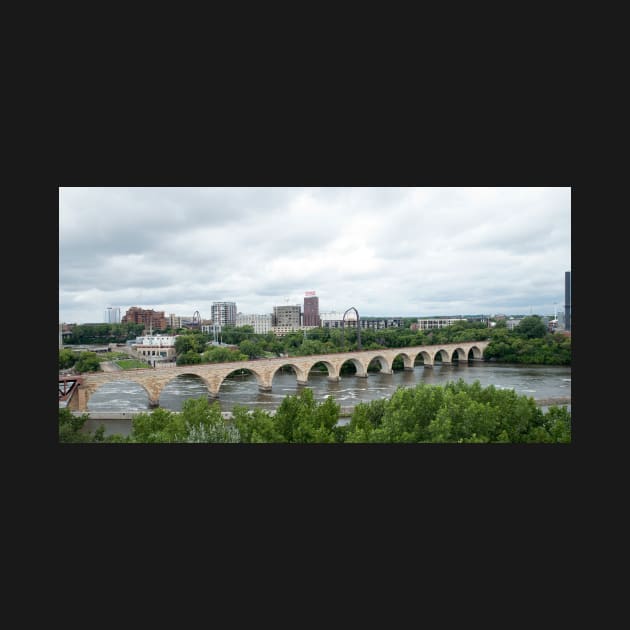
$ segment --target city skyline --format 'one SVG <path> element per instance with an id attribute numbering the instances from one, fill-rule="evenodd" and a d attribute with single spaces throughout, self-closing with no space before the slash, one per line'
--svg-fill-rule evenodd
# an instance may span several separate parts
<path id="1" fill-rule="evenodd" d="M 100 323 L 104 309 L 120 307 L 122 313 L 133 306 L 191 317 L 198 310 L 203 319 L 211 319 L 211 302 L 235 302 L 239 313 L 272 313 L 274 306 L 303 304 L 305 292 L 316 291 L 320 312 L 344 311 L 354 305 L 362 316 L 417 317 L 462 314 L 548 314 L 564 308 L 564 273 L 571 269 L 571 188 L 61 188 L 59 214 L 59 319 L 69 323 Z"/>

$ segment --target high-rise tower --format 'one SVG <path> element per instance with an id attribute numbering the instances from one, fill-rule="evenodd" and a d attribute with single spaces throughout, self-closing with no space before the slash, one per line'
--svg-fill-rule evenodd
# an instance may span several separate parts
<path id="1" fill-rule="evenodd" d="M 318 298 L 315 294 L 315 291 L 305 292 L 303 312 L 303 326 L 320 326 Z"/>
<path id="2" fill-rule="evenodd" d="M 228 325 L 231 326 L 235 326 L 236 322 L 237 311 L 235 302 L 212 302 L 211 309 L 211 316 L 214 325 L 224 326 Z"/>

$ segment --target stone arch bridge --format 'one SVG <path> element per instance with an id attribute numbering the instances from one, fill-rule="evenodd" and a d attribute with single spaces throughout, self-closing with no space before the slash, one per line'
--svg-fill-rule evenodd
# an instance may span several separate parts
<path id="1" fill-rule="evenodd" d="M 226 377 L 239 370 L 248 370 L 255 376 L 260 391 L 271 391 L 273 378 L 279 369 L 286 366 L 292 367 L 296 375 L 298 384 L 307 385 L 309 372 L 315 364 L 322 363 L 327 367 L 329 380 L 339 381 L 341 366 L 348 361 L 355 365 L 357 377 L 368 377 L 367 368 L 375 358 L 380 365 L 381 373 L 391 373 L 394 358 L 402 357 L 405 370 L 413 370 L 416 359 L 421 356 L 425 368 L 432 368 L 437 356 L 445 365 L 457 361 L 460 365 L 483 360 L 483 353 L 490 341 L 470 342 L 383 349 L 296 357 L 285 357 L 234 362 L 190 365 L 158 369 L 146 368 L 116 372 L 93 373 L 83 374 L 79 385 L 68 406 L 71 410 L 87 412 L 88 398 L 105 383 L 123 380 L 137 382 L 147 393 L 150 407 L 158 407 L 161 390 L 172 380 L 180 375 L 196 375 L 207 385 L 209 397 L 218 398 L 220 387 Z"/>

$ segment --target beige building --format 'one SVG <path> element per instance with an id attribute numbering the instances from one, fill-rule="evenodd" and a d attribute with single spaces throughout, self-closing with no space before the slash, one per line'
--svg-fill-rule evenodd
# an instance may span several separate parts
<path id="1" fill-rule="evenodd" d="M 417 322 L 417 326 L 412 325 L 412 329 L 421 330 L 427 330 L 440 328 L 450 326 L 457 322 L 462 321 L 467 321 L 463 318 L 419 318 Z"/>
<path id="2" fill-rule="evenodd" d="M 271 331 L 272 325 L 272 314 L 248 314 L 238 313 L 236 317 L 236 327 L 248 325 L 253 327 L 256 334 L 265 334 Z"/>

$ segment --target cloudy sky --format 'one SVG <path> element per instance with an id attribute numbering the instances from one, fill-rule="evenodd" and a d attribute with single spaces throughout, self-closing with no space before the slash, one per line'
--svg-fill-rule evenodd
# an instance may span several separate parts
<path id="1" fill-rule="evenodd" d="M 195 311 L 208 320 L 212 301 L 234 301 L 241 313 L 271 313 L 274 305 L 302 304 L 305 291 L 317 291 L 321 311 L 344 311 L 353 305 L 361 316 L 419 316 L 476 314 L 551 314 L 564 308 L 564 272 L 571 269 L 571 188 L 59 188 L 59 321 L 71 323 L 101 322 L 107 306 L 150 308 L 191 318 Z"/>

